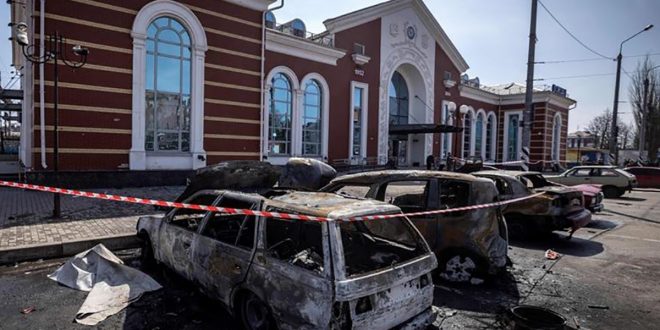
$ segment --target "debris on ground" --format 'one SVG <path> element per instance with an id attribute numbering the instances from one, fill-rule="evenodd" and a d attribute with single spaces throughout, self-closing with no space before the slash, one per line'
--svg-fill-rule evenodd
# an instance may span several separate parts
<path id="1" fill-rule="evenodd" d="M 473 278 L 475 277 L 471 278 L 470 283 L 473 285 L 479 285 L 484 283 L 484 280 L 479 278 Z"/>
<path id="2" fill-rule="evenodd" d="M 75 317 L 75 322 L 87 325 L 95 325 L 112 315 L 116 314 L 141 297 L 143 293 L 160 289 L 161 285 L 149 276 L 138 270 L 124 265 L 122 260 L 117 257 L 101 243 L 92 248 L 76 255 L 47 277 L 68 287 L 89 293 Z"/>
<path id="3" fill-rule="evenodd" d="M 606 310 L 609 309 L 609 306 L 601 305 L 589 305 L 586 307 L 594 309 L 602 309 Z"/>
<path id="4" fill-rule="evenodd" d="M 561 256 L 562 255 L 556 252 L 551 249 L 549 249 L 545 251 L 545 258 L 551 260 L 555 260 L 560 258 Z"/>
<path id="5" fill-rule="evenodd" d="M 24 314 L 28 314 L 36 310 L 36 307 L 34 306 L 29 306 L 31 307 L 27 307 L 21 310 L 21 313 Z"/>

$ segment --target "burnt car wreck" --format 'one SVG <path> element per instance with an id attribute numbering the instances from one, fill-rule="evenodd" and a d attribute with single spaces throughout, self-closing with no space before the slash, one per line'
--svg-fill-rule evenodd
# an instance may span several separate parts
<path id="1" fill-rule="evenodd" d="M 591 220 L 591 212 L 584 207 L 584 201 L 582 191 L 569 187 L 540 184 L 539 177 L 541 173 L 514 171 L 480 171 L 472 174 L 476 176 L 493 180 L 498 191 L 501 200 L 509 200 L 527 196 L 537 193 L 543 193 L 542 195 L 506 205 L 503 211 L 508 225 L 509 232 L 512 236 L 525 237 L 550 233 L 555 230 L 570 229 L 569 239 L 575 231 L 587 225 Z"/>
<path id="2" fill-rule="evenodd" d="M 209 212 L 185 209 L 173 209 L 163 216 L 139 218 L 137 230 L 143 241 L 143 258 L 145 264 L 161 263 L 196 284 L 206 295 L 219 300 L 247 329 L 266 329 L 276 327 L 281 329 L 354 328 L 390 328 L 404 324 L 412 328 L 425 327 L 435 319 L 431 273 L 438 263 L 424 239 L 407 218 L 399 217 L 384 220 L 347 222 L 343 221 L 313 222 Z M 372 200 L 354 199 L 328 193 L 275 190 L 261 195 L 219 190 L 201 190 L 184 199 L 186 203 L 284 213 L 300 214 L 338 219 L 377 214 L 400 214 L 401 209 L 393 205 Z"/>
<path id="3" fill-rule="evenodd" d="M 507 227 L 499 207 L 492 207 L 433 215 L 411 217 L 410 219 L 422 234 L 439 260 L 438 276 L 448 281 L 480 283 L 487 275 L 496 273 L 505 267 L 508 247 Z M 321 190 L 359 198 L 370 198 L 387 202 L 401 208 L 405 213 L 438 210 L 491 203 L 497 200 L 497 190 L 490 180 L 475 177 L 471 175 L 434 171 L 376 171 L 339 177 Z"/>

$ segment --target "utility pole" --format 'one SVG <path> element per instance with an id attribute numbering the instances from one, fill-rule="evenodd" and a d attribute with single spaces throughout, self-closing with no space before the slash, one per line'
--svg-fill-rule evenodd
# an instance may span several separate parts
<path id="1" fill-rule="evenodd" d="M 617 68 L 615 86 L 614 102 L 613 106 L 612 117 L 611 132 L 609 144 L 610 164 L 617 165 L 619 164 L 618 159 L 618 126 L 617 119 L 618 113 L 619 95 L 620 83 L 621 67 L 622 55 L 620 51 L 617 57 Z M 611 159 L 613 155 L 614 159 Z"/>
<path id="2" fill-rule="evenodd" d="M 535 51 L 535 46 L 537 39 L 536 34 L 537 8 L 538 0 L 532 0 L 531 15 L 528 56 L 527 69 L 526 94 L 525 99 L 525 110 L 523 116 L 522 153 L 521 159 L 525 162 L 525 168 L 529 162 L 531 138 L 531 134 L 533 118 L 533 91 L 534 73 Z"/>
<path id="3" fill-rule="evenodd" d="M 640 106 L 641 115 L 640 117 L 639 148 L 639 156 L 640 160 L 644 160 L 645 141 L 646 127 L 646 117 L 648 110 L 648 101 L 647 103 L 649 83 L 648 75 L 647 73 L 643 83 L 643 100 Z"/>

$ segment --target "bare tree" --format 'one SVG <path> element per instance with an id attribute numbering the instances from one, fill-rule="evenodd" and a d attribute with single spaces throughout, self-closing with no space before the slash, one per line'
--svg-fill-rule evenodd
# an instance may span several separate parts
<path id="1" fill-rule="evenodd" d="M 601 114 L 593 118 L 586 126 L 586 130 L 595 135 L 595 147 L 601 149 L 606 149 L 609 147 L 610 129 L 612 118 L 611 110 L 609 108 L 604 110 Z M 618 141 L 622 149 L 632 148 L 636 131 L 635 127 L 630 124 L 625 124 L 618 121 L 617 126 L 619 127 L 618 134 Z"/>
<path id="2" fill-rule="evenodd" d="M 657 70 L 653 70 L 655 64 L 647 55 L 646 58 L 638 63 L 637 69 L 632 76 L 632 82 L 629 88 L 629 95 L 632 106 L 635 119 L 635 125 L 640 132 L 643 125 L 645 125 L 645 150 L 649 150 L 648 155 L 650 161 L 655 162 L 658 150 L 660 146 L 660 74 Z M 647 112 L 644 114 L 645 108 Z"/>

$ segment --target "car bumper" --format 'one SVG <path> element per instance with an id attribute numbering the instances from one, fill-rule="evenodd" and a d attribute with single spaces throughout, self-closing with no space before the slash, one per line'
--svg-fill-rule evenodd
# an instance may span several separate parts
<path id="1" fill-rule="evenodd" d="M 569 214 L 566 217 L 567 224 L 574 230 L 576 230 L 585 226 L 591 221 L 592 217 L 591 211 L 584 209 L 583 210 Z"/>
<path id="2" fill-rule="evenodd" d="M 597 205 L 591 206 L 587 209 L 593 213 L 602 212 L 604 210 L 604 206 L 603 204 L 599 204 Z"/>
<path id="3" fill-rule="evenodd" d="M 438 313 L 437 307 L 431 306 L 426 310 L 397 327 L 395 329 L 403 330 L 407 330 L 426 329 L 434 322 L 437 317 Z"/>

